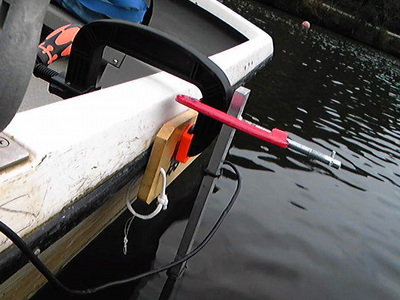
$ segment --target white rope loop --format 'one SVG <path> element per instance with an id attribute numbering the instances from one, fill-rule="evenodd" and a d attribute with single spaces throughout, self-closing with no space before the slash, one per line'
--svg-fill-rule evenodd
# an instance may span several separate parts
<path id="1" fill-rule="evenodd" d="M 165 210 L 167 209 L 168 203 L 168 199 L 166 193 L 166 184 L 167 186 L 166 179 L 166 173 L 164 169 L 162 168 L 160 168 L 160 172 L 162 176 L 162 190 L 160 194 L 157 199 L 158 203 L 162 205 L 162 209 Z"/>
<path id="2" fill-rule="evenodd" d="M 126 196 L 125 198 L 127 207 L 129 210 L 134 216 L 144 220 L 148 220 L 153 218 L 162 210 L 167 210 L 168 200 L 166 193 L 166 173 L 164 169 L 160 167 L 160 171 L 162 178 L 162 190 L 160 195 L 158 196 L 157 200 L 158 204 L 156 208 L 151 214 L 147 215 L 143 215 L 136 212 L 133 208 L 131 204 L 131 202 L 129 198 L 129 193 L 131 188 L 133 184 L 133 182 L 131 182 L 127 190 Z M 136 197 L 132 202 L 136 201 Z"/>
<path id="3" fill-rule="evenodd" d="M 166 210 L 168 203 L 168 198 L 166 194 L 166 173 L 164 169 L 160 167 L 160 171 L 162 178 L 162 190 L 160 194 L 157 198 L 158 204 L 156 208 L 151 214 L 147 215 L 143 215 L 138 213 L 133 209 L 129 195 L 131 189 L 134 183 L 132 180 L 129 185 L 125 197 L 126 204 L 128 209 L 133 215 L 130 219 L 128 219 L 125 225 L 124 232 L 123 247 L 123 251 L 124 255 L 127 255 L 128 247 L 128 233 L 134 217 L 137 217 L 144 220 L 148 220 L 153 218 L 162 210 Z M 136 201 L 137 197 L 132 200 L 132 203 Z"/>
<path id="4" fill-rule="evenodd" d="M 125 255 L 127 255 L 128 249 L 128 238 L 129 230 L 131 226 L 133 220 L 135 216 L 132 216 L 126 221 L 124 229 L 123 249 L 124 256 Z"/>

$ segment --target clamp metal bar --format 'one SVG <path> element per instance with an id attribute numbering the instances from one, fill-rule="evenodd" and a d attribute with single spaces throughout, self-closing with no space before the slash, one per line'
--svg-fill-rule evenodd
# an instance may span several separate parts
<path id="1" fill-rule="evenodd" d="M 188 222 L 175 258 L 176 261 L 189 253 L 191 249 L 201 222 L 207 201 L 214 187 L 216 176 L 205 175 L 203 179 L 192 209 Z M 208 164 L 207 171 L 211 174 L 219 174 L 220 169 L 229 149 L 235 132 L 234 128 L 224 125 L 223 125 L 217 140 L 212 154 Z M 228 114 L 236 118 L 241 116 L 248 98 L 250 90 L 240 86 L 235 92 L 228 110 Z M 164 286 L 163 290 L 159 299 L 169 299 L 170 295 L 172 292 L 174 284 L 177 279 L 183 272 L 185 265 L 184 263 L 173 268 L 168 271 L 168 279 Z"/>

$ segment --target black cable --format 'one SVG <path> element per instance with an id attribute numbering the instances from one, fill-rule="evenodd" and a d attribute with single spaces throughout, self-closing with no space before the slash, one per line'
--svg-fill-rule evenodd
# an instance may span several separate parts
<path id="1" fill-rule="evenodd" d="M 154 275 L 167 270 L 186 261 L 195 255 L 204 248 L 205 245 L 209 242 L 216 232 L 229 212 L 236 200 L 241 190 L 241 178 L 238 170 L 235 165 L 228 161 L 225 161 L 224 164 L 229 165 L 234 171 L 237 177 L 237 185 L 234 193 L 229 202 L 212 228 L 202 242 L 186 255 L 179 259 L 157 269 L 153 270 L 125 279 L 111 282 L 96 287 L 83 290 L 76 290 L 68 288 L 58 280 L 55 276 L 33 252 L 25 242 L 10 228 L 7 225 L 0 221 L 0 231 L 10 239 L 42 274 L 49 282 L 69 294 L 76 295 L 85 295 L 95 293 L 110 287 L 120 285 L 138 280 L 148 276 Z"/>
<path id="2" fill-rule="evenodd" d="M 21 251 L 28 259 L 42 274 L 50 283 L 62 289 L 68 293 L 77 294 L 72 290 L 71 290 L 62 284 L 43 263 L 33 252 L 25 242 L 24 240 L 17 235 L 14 231 L 1 221 L 0 222 L 0 231 L 12 241 Z"/>

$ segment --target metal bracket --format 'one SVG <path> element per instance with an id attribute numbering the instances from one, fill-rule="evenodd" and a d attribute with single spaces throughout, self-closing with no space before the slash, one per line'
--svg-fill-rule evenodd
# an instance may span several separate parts
<path id="1" fill-rule="evenodd" d="M 29 157 L 29 153 L 23 148 L 18 144 L 12 140 L 3 133 L 0 133 L 0 171 L 6 168 L 14 165 L 28 158 Z"/>
<path id="2" fill-rule="evenodd" d="M 198 192 L 196 199 L 178 250 L 175 259 L 178 260 L 190 252 L 197 232 L 201 222 L 207 201 L 212 191 L 215 184 L 215 176 L 204 176 L 200 189 Z M 228 152 L 236 129 L 226 126 L 228 125 L 223 125 L 207 167 L 208 172 L 212 174 L 218 174 Z M 250 93 L 249 89 L 240 86 L 234 93 L 228 112 L 228 114 L 236 118 L 240 118 L 245 106 Z M 168 274 L 170 283 L 166 282 L 164 295 L 169 293 L 168 288 L 184 271 L 185 264 L 184 263 L 171 268 Z"/>

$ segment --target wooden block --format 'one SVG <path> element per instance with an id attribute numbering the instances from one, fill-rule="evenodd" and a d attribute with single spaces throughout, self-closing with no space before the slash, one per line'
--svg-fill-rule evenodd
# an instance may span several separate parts
<path id="1" fill-rule="evenodd" d="M 191 158 L 185 163 L 179 163 L 173 160 L 173 156 L 178 145 L 183 132 L 189 123 L 194 123 L 198 114 L 193 110 L 189 110 L 164 124 L 156 136 L 152 149 L 148 164 L 139 189 L 138 198 L 139 199 L 149 204 L 159 195 L 162 189 L 162 180 L 160 172 L 160 168 L 163 168 L 167 173 L 167 185 L 171 183 L 197 156 Z"/>

